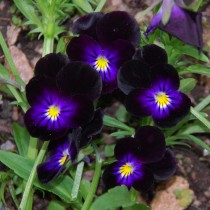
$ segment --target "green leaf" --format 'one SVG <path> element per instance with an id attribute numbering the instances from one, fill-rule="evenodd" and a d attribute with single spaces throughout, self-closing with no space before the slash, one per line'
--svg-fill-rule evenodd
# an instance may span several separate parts
<path id="1" fill-rule="evenodd" d="M 191 78 L 186 78 L 188 79 L 182 79 L 180 82 L 180 86 L 179 90 L 184 93 L 188 93 L 195 88 L 197 81 L 195 79 Z"/>
<path id="2" fill-rule="evenodd" d="M 74 5 L 78 8 L 80 8 L 87 13 L 91 13 L 94 12 L 93 9 L 87 0 L 74 0 L 72 1 Z"/>
<path id="3" fill-rule="evenodd" d="M 109 135 L 111 136 L 121 138 L 127 136 L 131 136 L 134 134 L 132 132 L 128 131 L 116 131 L 118 132 L 114 132 Z"/>
<path id="4" fill-rule="evenodd" d="M 66 210 L 66 206 L 64 205 L 62 205 L 64 204 L 58 201 L 54 200 L 50 202 L 47 208 L 49 210 Z"/>
<path id="5" fill-rule="evenodd" d="M 126 106 L 121 105 L 120 106 L 116 112 L 116 118 L 122 122 L 127 122 L 129 117 L 129 115 L 125 107 Z"/>
<path id="6" fill-rule="evenodd" d="M 104 151 L 105 156 L 108 157 L 113 157 L 114 155 L 114 151 L 115 145 L 113 144 L 109 145 L 106 145 Z"/>
<path id="7" fill-rule="evenodd" d="M 122 207 L 126 207 L 130 206 L 134 204 L 134 201 L 131 200 L 131 195 L 126 186 L 118 186 L 116 187 L 111 189 L 106 193 L 97 198 L 92 205 L 91 204 L 90 210 L 108 210 L 117 208 Z"/>
<path id="8" fill-rule="evenodd" d="M 210 67 L 205 66 L 200 64 L 194 64 L 196 65 L 192 65 L 188 67 L 185 67 L 183 71 L 180 71 L 180 74 L 193 73 L 201 74 L 205 75 L 210 76 Z"/>
<path id="9" fill-rule="evenodd" d="M 104 6 L 106 2 L 106 0 L 100 0 L 100 1 L 97 6 L 94 12 L 100 12 Z"/>
<path id="10" fill-rule="evenodd" d="M 134 129 L 121 122 L 118 120 L 116 120 L 116 119 L 109 116 L 105 115 L 103 119 L 104 125 L 111 127 L 113 127 L 128 131 L 132 132 L 133 133 L 134 133 Z"/>
<path id="11" fill-rule="evenodd" d="M 163 25 L 166 25 L 167 24 L 169 20 L 171 15 L 171 11 L 174 4 L 174 2 L 172 1 L 164 1 L 162 4 L 162 5 L 164 9 L 163 8 L 163 13 L 162 20 L 161 20 Z"/>
<path id="12" fill-rule="evenodd" d="M 25 128 L 21 126 L 16 123 L 13 123 L 12 128 L 13 126 L 13 133 L 14 139 L 16 143 L 18 150 L 19 154 L 23 156 L 26 156 L 28 149 L 29 142 L 30 136 L 28 132 Z"/>
<path id="13" fill-rule="evenodd" d="M 8 152 L 1 150 L 0 151 L 0 162 L 1 162 L 9 168 L 14 171 L 17 175 L 25 180 L 27 180 L 33 167 L 34 161 L 21 156 L 14 153 Z M 72 189 L 73 185 L 73 180 L 68 176 L 61 176 L 61 177 L 57 179 L 50 184 L 48 185 L 44 185 L 39 182 L 37 178 L 35 180 L 33 184 L 38 188 L 44 190 L 51 192 L 58 196 L 62 199 L 67 203 L 73 203 L 72 199 L 70 195 L 70 189 Z"/>
<path id="14" fill-rule="evenodd" d="M 150 208 L 144 204 L 140 203 L 137 203 L 133 205 L 133 206 L 125 208 L 122 209 L 124 210 L 150 210 Z"/>

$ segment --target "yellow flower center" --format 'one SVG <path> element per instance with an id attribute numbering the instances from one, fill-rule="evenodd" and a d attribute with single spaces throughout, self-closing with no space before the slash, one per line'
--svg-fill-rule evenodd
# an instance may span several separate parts
<path id="1" fill-rule="evenodd" d="M 60 110 L 58 106 L 53 105 L 52 107 L 51 105 L 47 111 L 47 116 L 51 118 L 52 121 L 53 119 L 53 121 L 57 119 L 60 113 Z"/>
<path id="2" fill-rule="evenodd" d="M 101 71 L 106 71 L 109 65 L 108 66 L 109 62 L 104 56 L 100 56 L 96 59 L 95 64 L 96 65 L 94 65 L 96 69 L 96 70 Z"/>
<path id="3" fill-rule="evenodd" d="M 129 163 L 128 163 L 124 164 L 124 165 L 120 167 L 119 171 L 122 176 L 125 177 L 126 177 L 132 174 L 134 170 L 134 167 Z"/>
<path id="4" fill-rule="evenodd" d="M 67 158 L 67 155 L 63 156 L 59 161 L 60 165 L 63 165 L 65 162 Z"/>
<path id="5" fill-rule="evenodd" d="M 155 98 L 156 102 L 160 108 L 165 108 L 169 103 L 170 105 L 170 101 L 171 101 L 168 95 L 164 92 L 161 92 L 157 94 L 156 93 Z"/>

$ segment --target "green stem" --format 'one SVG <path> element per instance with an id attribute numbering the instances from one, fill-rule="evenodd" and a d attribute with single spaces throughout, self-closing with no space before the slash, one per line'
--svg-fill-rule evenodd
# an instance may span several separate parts
<path id="1" fill-rule="evenodd" d="M 76 172 L 74 180 L 73 188 L 72 189 L 71 196 L 73 200 L 76 199 L 77 199 L 79 189 L 82 176 L 84 167 L 84 161 L 83 161 L 81 162 L 77 165 L 77 167 Z"/>
<path id="2" fill-rule="evenodd" d="M 43 144 L 41 149 L 38 155 L 31 172 L 26 184 L 26 187 L 24 191 L 23 195 L 19 208 L 21 210 L 29 210 L 25 207 L 27 206 L 28 197 L 32 189 L 33 182 L 35 178 L 36 174 L 36 169 L 38 165 L 39 164 L 41 163 L 43 159 L 47 149 L 49 142 L 50 141 L 45 141 Z"/>
<path id="3" fill-rule="evenodd" d="M 200 114 L 197 110 L 192 107 L 191 108 L 190 110 L 193 115 L 199 120 L 201 121 L 199 122 L 202 122 L 210 131 L 210 122 Z"/>
<path id="4" fill-rule="evenodd" d="M 54 40 L 54 38 L 44 37 L 44 41 L 43 48 L 42 56 L 44 56 L 48 54 L 53 52 Z"/>
<path id="5" fill-rule="evenodd" d="M 96 146 L 94 145 L 93 145 L 96 155 L 96 160 L 95 171 L 91 185 L 89 192 L 86 198 L 83 206 L 81 210 L 89 210 L 91 204 L 94 196 L 97 189 L 98 184 L 101 172 L 102 162 L 102 158 L 101 160 L 100 155 L 98 151 Z"/>

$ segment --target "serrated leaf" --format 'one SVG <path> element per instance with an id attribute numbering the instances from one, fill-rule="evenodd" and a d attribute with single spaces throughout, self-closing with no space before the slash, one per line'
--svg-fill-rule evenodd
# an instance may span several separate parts
<path id="1" fill-rule="evenodd" d="M 185 78 L 187 79 L 182 79 L 180 82 L 180 86 L 179 91 L 183 92 L 184 93 L 188 93 L 195 88 L 197 82 L 198 81 L 192 78 Z"/>
<path id="2" fill-rule="evenodd" d="M 25 128 L 21 126 L 16 123 L 13 123 L 12 127 L 13 129 L 13 133 L 14 139 L 16 143 L 18 150 L 19 154 L 23 156 L 26 156 L 28 150 L 29 140 L 30 136 L 28 132 Z"/>
<path id="3" fill-rule="evenodd" d="M 27 180 L 29 176 L 33 166 L 34 162 L 33 160 L 23 157 L 14 153 L 9 152 L 1 150 L 0 151 L 0 162 L 7 166 L 9 168 L 14 171 L 14 173 L 25 180 Z M 70 189 L 72 189 L 73 185 L 73 180 L 68 176 L 61 176 L 60 178 L 55 180 L 55 181 L 48 185 L 44 185 L 39 182 L 37 178 L 35 179 L 33 184 L 38 188 L 44 190 L 51 192 L 58 196 L 67 203 L 71 203 L 73 202 L 70 194 Z M 81 197 L 81 195 L 78 196 Z"/>
<path id="4" fill-rule="evenodd" d="M 97 198 L 92 205 L 91 204 L 90 210 L 108 210 L 117 208 L 121 207 L 125 207 L 132 206 L 135 202 L 131 200 L 131 195 L 126 186 L 118 186 L 116 187 L 111 189 L 106 193 Z"/>

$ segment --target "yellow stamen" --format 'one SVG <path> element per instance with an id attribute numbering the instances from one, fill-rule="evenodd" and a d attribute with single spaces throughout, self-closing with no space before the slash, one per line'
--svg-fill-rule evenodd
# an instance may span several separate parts
<path id="1" fill-rule="evenodd" d="M 104 56 L 100 56 L 96 59 L 95 64 L 95 66 L 96 70 L 101 71 L 106 71 L 109 65 L 108 66 L 109 62 Z"/>
<path id="2" fill-rule="evenodd" d="M 156 102 L 160 108 L 165 108 L 169 103 L 170 105 L 170 101 L 171 101 L 168 95 L 164 92 L 159 92 L 161 93 L 157 93 L 155 97 Z"/>
<path id="3" fill-rule="evenodd" d="M 63 165 L 65 162 L 67 158 L 67 155 L 63 156 L 59 161 L 60 165 Z"/>
<path id="4" fill-rule="evenodd" d="M 124 164 L 124 165 L 120 167 L 119 171 L 122 176 L 125 177 L 126 177 L 132 174 L 134 170 L 134 167 L 129 163 L 128 163 Z"/>
<path id="5" fill-rule="evenodd" d="M 51 105 L 47 111 L 47 116 L 51 118 L 51 120 L 56 120 L 58 117 L 60 113 L 60 110 L 58 106 L 53 105 L 52 107 Z"/>

